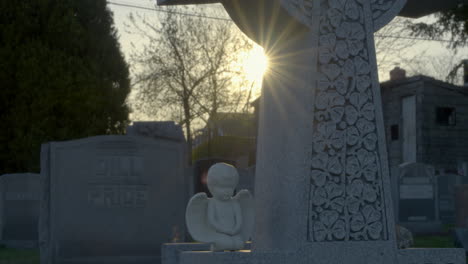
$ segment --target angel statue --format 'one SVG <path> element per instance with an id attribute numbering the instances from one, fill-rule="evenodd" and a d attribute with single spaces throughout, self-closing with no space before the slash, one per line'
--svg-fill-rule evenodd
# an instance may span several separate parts
<path id="1" fill-rule="evenodd" d="M 248 190 L 241 190 L 233 198 L 233 194 L 239 180 L 239 176 L 237 170 L 231 165 L 224 163 L 218 163 L 210 167 L 207 178 L 208 189 L 212 193 L 213 197 L 209 199 L 206 193 L 198 193 L 191 198 L 186 209 L 186 221 L 189 233 L 197 242 L 211 243 L 211 250 L 215 251 L 234 250 L 239 250 L 243 248 L 246 241 L 250 239 L 253 231 L 254 219 L 253 198 L 251 194 Z"/>

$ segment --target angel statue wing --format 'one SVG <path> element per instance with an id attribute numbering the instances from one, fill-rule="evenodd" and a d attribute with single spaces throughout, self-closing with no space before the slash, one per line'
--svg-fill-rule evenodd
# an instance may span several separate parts
<path id="1" fill-rule="evenodd" d="M 185 218 L 187 227 L 190 234 L 195 241 L 209 243 L 215 240 L 217 234 L 215 230 L 210 226 L 209 226 L 207 214 L 208 200 L 206 193 L 198 193 L 192 197 L 187 205 Z"/>
<path id="2" fill-rule="evenodd" d="M 252 194 L 247 190 L 240 190 L 233 199 L 237 200 L 240 205 L 242 214 L 242 218 L 241 235 L 244 241 L 248 241 L 252 237 L 254 226 L 254 202 Z"/>

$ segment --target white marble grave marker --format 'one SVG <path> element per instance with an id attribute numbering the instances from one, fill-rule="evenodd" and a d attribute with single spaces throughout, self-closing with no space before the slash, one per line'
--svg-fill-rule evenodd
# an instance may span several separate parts
<path id="1" fill-rule="evenodd" d="M 270 68 L 264 78 L 261 103 L 255 189 L 256 224 L 251 252 L 223 253 L 186 252 L 181 254 L 180 263 L 405 263 L 465 263 L 462 251 L 453 250 L 441 251 L 418 250 L 397 252 L 394 221 L 392 209 L 384 130 L 373 33 L 394 18 L 406 4 L 405 0 L 228 0 L 221 1 L 193 0 L 161 0 L 159 4 L 194 4 L 220 2 L 243 32 L 265 48 L 270 60 Z"/>

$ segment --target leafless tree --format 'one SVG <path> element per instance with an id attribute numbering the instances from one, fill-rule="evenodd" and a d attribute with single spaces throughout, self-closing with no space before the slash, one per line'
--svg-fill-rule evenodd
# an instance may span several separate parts
<path id="1" fill-rule="evenodd" d="M 461 84 L 461 68 L 463 64 L 460 59 L 464 59 L 463 55 L 467 50 L 463 48 L 460 41 L 456 43 L 441 41 L 431 41 L 423 35 L 415 35 L 414 30 L 414 25 L 419 25 L 422 23 L 416 23 L 409 19 L 398 17 L 393 21 L 376 33 L 376 43 L 377 57 L 380 79 L 383 80 L 388 79 L 389 71 L 396 66 L 400 66 L 406 70 L 409 75 L 416 75 L 421 74 L 425 75 L 454 84 Z"/>
<path id="2" fill-rule="evenodd" d="M 375 33 L 375 41 L 380 79 L 385 80 L 390 70 L 397 66 L 402 66 L 406 67 L 406 65 L 411 63 L 419 54 L 415 52 L 413 48 L 418 42 L 417 40 L 411 37 L 411 30 L 406 25 L 406 19 L 399 17 L 397 17 L 390 23 Z"/>
<path id="3" fill-rule="evenodd" d="M 166 9 L 166 13 L 158 17 L 158 21 L 147 19 L 141 16 L 135 15 L 130 16 L 130 29 L 144 39 L 145 44 L 143 49 L 133 53 L 131 60 L 134 71 L 133 87 L 135 95 L 132 105 L 133 109 L 151 116 L 164 116 L 179 122 L 185 129 L 189 151 L 191 154 L 192 142 L 193 124 L 205 124 L 210 117 L 220 111 L 234 112 L 244 108 L 248 92 L 242 92 L 241 88 L 250 87 L 244 75 L 238 54 L 251 49 L 252 45 L 250 41 L 240 33 L 230 21 L 207 19 L 200 16 L 181 15 L 181 13 L 195 13 L 189 8 L 171 8 Z"/>

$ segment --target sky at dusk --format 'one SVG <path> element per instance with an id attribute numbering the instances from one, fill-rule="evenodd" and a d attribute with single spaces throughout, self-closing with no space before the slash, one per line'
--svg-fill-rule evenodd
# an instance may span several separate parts
<path id="1" fill-rule="evenodd" d="M 401 57 L 392 57 L 392 54 L 388 55 L 377 52 L 378 63 L 386 58 L 385 63 L 382 63 L 383 66 L 379 68 L 379 77 L 381 81 L 386 81 L 389 77 L 388 72 L 397 65 L 407 70 L 408 75 L 424 74 L 439 79 L 444 79 L 449 70 L 449 68 L 463 59 L 468 59 L 468 48 L 462 49 L 455 53 L 451 50 L 446 48 L 447 43 L 441 42 L 420 40 L 422 41 L 416 41 L 405 51 Z M 109 8 L 113 11 L 115 24 L 118 31 L 119 41 L 123 52 L 128 61 L 132 52 L 132 44 L 137 49 L 145 44 L 141 37 L 137 35 L 129 33 L 132 29 L 124 24 L 128 24 L 128 16 L 132 13 L 137 13 L 149 19 L 157 18 L 161 11 L 155 10 L 155 0 L 108 0 Z M 148 10 L 140 9 L 127 6 L 120 6 L 116 4 L 132 5 L 150 9 Z M 261 76 L 259 79 L 255 93 L 259 95 L 260 91 Z M 381 32 L 376 32 L 376 43 L 380 41 L 379 33 L 384 34 L 385 27 Z M 217 4 L 211 6 L 216 9 L 224 10 L 221 5 Z M 256 47 L 256 53 L 261 53 L 262 51 L 260 47 Z M 431 17 L 427 17 L 420 19 L 426 21 L 430 21 Z M 228 18 L 227 13 L 222 13 L 224 18 Z M 406 41 L 403 39 L 397 39 L 396 46 L 399 41 Z M 135 70 L 130 61 L 130 65 L 133 71 Z M 400 37 L 395 34 L 394 37 Z"/>

